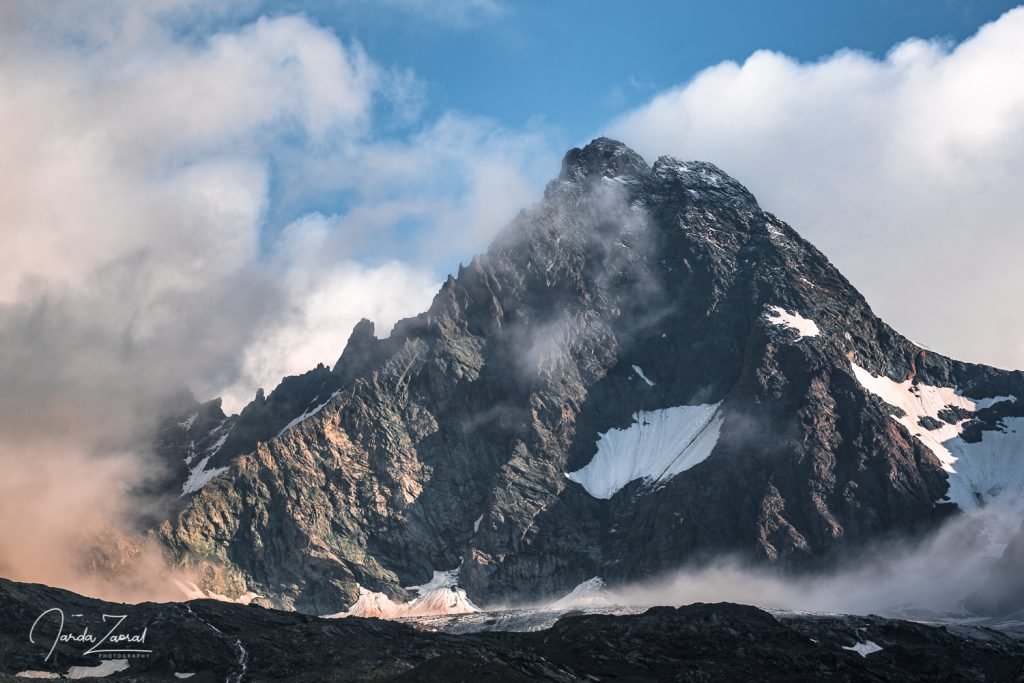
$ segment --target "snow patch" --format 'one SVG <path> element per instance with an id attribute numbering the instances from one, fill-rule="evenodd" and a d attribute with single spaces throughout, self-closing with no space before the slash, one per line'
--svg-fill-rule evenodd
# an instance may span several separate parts
<path id="1" fill-rule="evenodd" d="M 198 416 L 198 413 L 196 412 L 187 417 L 184 421 L 178 422 L 178 426 L 184 431 L 189 431 L 194 423 Z"/>
<path id="2" fill-rule="evenodd" d="M 903 416 L 891 415 L 892 419 L 904 426 L 910 433 L 932 451 L 948 474 L 949 488 L 946 497 L 965 511 L 974 511 L 997 497 L 1001 503 L 1024 499 L 1024 417 L 1002 417 L 1003 430 L 986 430 L 981 433 L 981 442 L 967 443 L 960 436 L 963 426 L 970 418 L 964 418 L 950 424 L 938 416 L 948 405 L 972 414 L 1001 402 L 1018 400 L 1014 395 L 975 399 L 964 396 L 955 388 L 934 386 L 909 381 L 897 382 L 883 376 L 875 376 L 857 364 L 851 364 L 855 377 L 864 388 L 887 403 L 902 410 Z M 940 426 L 929 431 L 919 423 L 926 417 L 936 421 Z"/>
<path id="3" fill-rule="evenodd" d="M 602 578 L 596 576 L 579 584 L 568 594 L 550 604 L 552 609 L 564 609 L 585 607 L 604 606 L 612 604 L 606 584 Z"/>
<path id="4" fill-rule="evenodd" d="M 179 679 L 187 679 L 192 677 L 196 674 L 193 672 L 188 673 L 178 672 L 174 672 L 174 676 Z"/>
<path id="5" fill-rule="evenodd" d="M 90 667 L 86 666 L 72 666 L 68 671 L 67 678 L 72 679 L 97 678 L 108 676 L 112 674 L 127 670 L 130 664 L 128 660 L 124 659 L 111 659 L 104 661 L 97 666 Z"/>
<path id="6" fill-rule="evenodd" d="M 405 603 L 406 612 L 405 616 L 426 616 L 444 614 L 462 614 L 482 611 L 468 597 L 464 590 L 453 585 L 448 587 L 438 588 L 425 593 L 410 603 Z"/>
<path id="7" fill-rule="evenodd" d="M 476 534 L 483 519 L 484 515 L 482 514 L 473 522 L 473 533 Z"/>
<path id="8" fill-rule="evenodd" d="M 406 590 L 415 592 L 421 596 L 429 592 L 442 588 L 448 588 L 457 586 L 458 567 L 456 569 L 445 571 L 434 571 L 431 580 L 422 585 L 406 587 Z"/>
<path id="9" fill-rule="evenodd" d="M 632 481 L 642 478 L 652 485 L 664 482 L 702 462 L 710 455 L 718 440 L 723 419 L 719 411 L 720 403 L 691 406 L 680 406 L 651 411 L 640 411 L 633 414 L 633 424 L 625 429 L 612 429 L 600 435 L 597 444 L 597 452 L 588 465 L 577 471 L 567 474 L 568 478 L 580 484 L 595 498 L 608 499 Z"/>
<path id="10" fill-rule="evenodd" d="M 353 616 L 368 618 L 395 619 L 407 617 L 435 616 L 453 614 L 464 614 L 482 611 L 468 598 L 465 591 L 454 585 L 438 587 L 425 591 L 418 597 L 410 602 L 400 603 L 392 600 L 385 594 L 368 590 L 360 586 L 360 594 L 358 599 L 347 611 L 324 616 L 324 618 L 344 618 Z M 447 574 L 435 572 L 435 581 L 438 574 Z M 433 581 L 423 586 L 432 585 Z"/>
<path id="11" fill-rule="evenodd" d="M 883 648 L 872 641 L 864 641 L 866 642 L 857 643 L 852 646 L 843 646 L 843 649 L 855 652 L 859 654 L 863 657 L 867 657 L 869 655 L 882 650 Z"/>
<path id="12" fill-rule="evenodd" d="M 805 318 L 798 313 L 790 314 L 782 308 L 778 306 L 769 306 L 766 315 L 767 320 L 773 325 L 786 327 L 798 333 L 798 338 L 811 337 L 815 337 L 819 335 L 820 331 L 816 323 L 812 320 Z"/>
<path id="13" fill-rule="evenodd" d="M 251 591 L 248 591 L 237 598 L 232 598 L 210 591 L 201 588 L 191 581 L 175 580 L 175 583 L 185 596 L 185 600 L 208 599 L 244 605 L 250 605 L 253 600 L 263 597 Z"/>
<path id="14" fill-rule="evenodd" d="M 481 611 L 457 584 L 458 568 L 447 571 L 434 571 L 431 580 L 422 585 L 407 587 L 406 590 L 416 592 L 418 597 L 411 601 L 403 603 L 393 601 L 385 594 L 359 587 L 359 598 L 347 611 L 325 616 L 325 618 L 342 618 L 352 616 L 388 619 L 473 613 Z"/>
<path id="15" fill-rule="evenodd" d="M 331 394 L 326 401 L 322 402 L 314 408 L 305 412 L 288 423 L 285 427 L 280 430 L 276 436 L 279 437 L 287 431 L 309 418 L 317 414 L 325 407 L 336 397 L 341 393 L 341 389 Z"/>
<path id="16" fill-rule="evenodd" d="M 61 678 L 60 674 L 52 672 L 32 670 L 26 670 L 15 674 L 15 677 L 19 678 L 38 679 L 59 679 Z"/>
<path id="17" fill-rule="evenodd" d="M 640 367 L 636 365 L 632 365 L 632 368 L 637 375 L 645 382 L 650 386 L 655 386 L 655 382 L 654 382 L 647 377 L 644 372 Z"/>
<path id="18" fill-rule="evenodd" d="M 385 594 L 368 590 L 359 585 L 359 596 L 356 602 L 351 605 L 347 611 L 331 615 L 326 615 L 326 618 L 336 618 L 354 616 L 368 618 L 372 617 L 386 619 L 391 619 L 402 616 L 403 605 L 393 601 Z"/>

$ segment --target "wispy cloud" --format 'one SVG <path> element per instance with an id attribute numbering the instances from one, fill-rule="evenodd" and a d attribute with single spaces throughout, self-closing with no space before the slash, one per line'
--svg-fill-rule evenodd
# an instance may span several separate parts
<path id="1" fill-rule="evenodd" d="M 13 312 L 59 300 L 70 310 L 89 307 L 97 325 L 115 338 L 99 345 L 114 357 L 128 340 L 135 356 L 208 394 L 229 388 L 246 394 L 322 360 L 332 361 L 361 312 L 382 315 L 381 329 L 426 304 L 438 264 L 477 248 L 535 192 L 540 182 L 525 171 L 546 155 L 542 132 L 506 132 L 492 122 L 450 113 L 435 121 L 421 121 L 415 76 L 379 67 L 361 48 L 298 16 L 269 17 L 200 38 L 167 30 L 163 17 L 186 2 L 160 4 L 148 14 L 127 3 L 120 14 L 106 8 L 101 41 L 70 41 L 60 28 L 51 36 L 5 29 L 22 49 L 8 51 L 0 63 L 6 90 L 0 121 L 7 132 L 0 172 L 4 180 L 0 240 L 11 265 L 0 275 L 0 301 L 8 305 L 7 325 L 20 318 Z M 320 334 L 337 346 L 329 358 L 288 354 L 289 360 L 252 376 L 248 345 L 291 334 L 280 326 L 312 318 L 307 301 L 343 279 L 346 283 L 334 298 L 351 303 L 338 309 Z M 288 228 L 267 222 L 278 200 L 312 213 Z M 358 272 L 374 283 L 357 297 L 350 277 Z M 316 202 L 326 197 L 332 214 L 317 223 Z M 25 26 L 35 26 L 31 10 L 14 13 Z M 397 117 L 409 133 L 396 133 L 387 121 Z M 306 248 L 315 223 L 319 249 Z M 389 287 L 378 279 L 387 272 L 395 276 Z M 96 299 L 107 296 L 112 305 L 96 306 Z M 239 306 L 258 307 L 238 317 Z M 205 353 L 219 343 L 226 353 Z"/>
<path id="2" fill-rule="evenodd" d="M 509 10 L 506 4 L 500 0 L 378 0 L 375 4 L 387 6 L 433 20 L 433 21 L 458 27 L 467 27 L 498 18 Z"/>

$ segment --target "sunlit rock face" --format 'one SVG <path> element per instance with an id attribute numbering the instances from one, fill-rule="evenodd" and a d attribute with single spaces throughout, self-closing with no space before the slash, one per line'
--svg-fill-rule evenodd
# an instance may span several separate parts
<path id="1" fill-rule="evenodd" d="M 203 421 L 202 453 L 167 450 L 170 458 L 192 456 L 178 514 L 153 531 L 175 563 L 196 572 L 202 589 L 231 597 L 254 593 L 270 605 L 321 614 L 344 612 L 367 590 L 400 605 L 416 598 L 402 587 L 426 583 L 435 572 L 451 572 L 471 603 L 482 606 L 561 595 L 595 575 L 613 585 L 724 555 L 785 568 L 826 565 L 841 552 L 874 539 L 929 530 L 950 513 L 1020 496 L 1020 482 L 993 481 L 1024 472 L 1011 425 L 1024 414 L 1024 376 L 960 362 L 924 350 L 885 325 L 827 258 L 759 204 L 742 185 L 711 164 L 662 157 L 651 166 L 621 143 L 601 138 L 566 155 L 560 175 L 482 254 L 444 283 L 427 312 L 399 323 L 386 339 L 377 339 L 370 321 L 357 325 L 337 364 L 289 380 L 235 417 Z M 196 474 L 197 455 L 209 458 Z"/>

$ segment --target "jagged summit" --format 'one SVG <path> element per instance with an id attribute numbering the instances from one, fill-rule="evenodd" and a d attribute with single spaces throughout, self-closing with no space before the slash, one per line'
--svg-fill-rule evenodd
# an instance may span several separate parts
<path id="1" fill-rule="evenodd" d="M 682 161 L 670 156 L 660 156 L 653 166 L 649 166 L 639 154 L 621 142 L 600 136 L 582 148 L 572 148 L 564 156 L 558 180 L 578 184 L 587 181 L 617 179 L 637 184 L 649 179 L 647 191 L 665 196 L 678 195 L 682 192 L 687 193 L 694 200 L 732 204 L 740 208 L 757 209 L 758 205 L 755 198 L 746 187 L 713 164 L 701 161 Z"/>
<path id="2" fill-rule="evenodd" d="M 582 148 L 572 148 L 564 155 L 559 179 L 577 182 L 589 178 L 612 178 L 625 175 L 643 177 L 650 173 L 650 168 L 641 156 L 621 142 L 609 138 L 598 137 Z"/>
<path id="3" fill-rule="evenodd" d="M 201 465 L 182 511 L 154 532 L 173 561 L 199 573 L 203 588 L 229 597 L 254 592 L 273 605 L 324 614 L 344 611 L 369 590 L 401 603 L 413 598 L 403 586 L 422 585 L 438 572 L 452 573 L 475 605 L 563 594 L 595 575 L 614 585 L 725 555 L 786 568 L 819 566 L 876 539 L 931 529 L 952 513 L 1024 495 L 1024 376 L 929 354 L 885 324 L 827 258 L 782 221 L 760 208 L 750 191 L 712 164 L 660 157 L 652 168 L 624 144 L 602 138 L 569 153 L 541 202 L 519 215 L 484 253 L 444 283 L 427 312 L 400 322 L 386 340 L 376 340 L 370 322 L 360 321 L 333 372 L 323 367 L 284 383 L 231 421 L 211 422 L 219 435 L 193 435 Z"/>

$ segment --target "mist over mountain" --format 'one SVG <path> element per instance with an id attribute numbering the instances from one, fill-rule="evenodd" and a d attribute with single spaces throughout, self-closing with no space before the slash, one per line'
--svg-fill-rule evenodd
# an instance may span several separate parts
<path id="1" fill-rule="evenodd" d="M 336 362 L 285 379 L 231 415 L 221 398 L 201 400 L 170 377 L 155 391 L 144 375 L 132 393 L 12 424 L 11 443 L 53 445 L 60 458 L 20 460 L 1 506 L 33 515 L 32 524 L 8 527 L 0 541 L 0 571 L 75 591 L 0 578 L 0 677 L 230 680 L 581 680 L 585 679 L 788 680 L 826 675 L 839 680 L 1017 681 L 1024 673 L 1024 373 L 966 363 L 926 350 L 887 325 L 827 257 L 759 203 L 745 187 L 713 164 L 662 156 L 651 164 L 621 142 L 600 138 L 568 152 L 540 202 L 521 211 L 485 251 L 445 280 L 424 313 L 399 321 L 385 337 L 368 318 L 355 325 Z M 142 649 L 98 660 L 76 633 L 104 632 L 111 614 Z"/>
<path id="2" fill-rule="evenodd" d="M 185 396 L 159 431 L 158 449 L 169 473 L 158 486 L 173 502 L 172 514 L 150 532 L 173 568 L 190 576 L 198 592 L 316 614 L 343 612 L 369 593 L 399 605 L 442 574 L 477 606 L 524 603 L 562 595 L 595 576 L 614 587 L 634 586 L 721 563 L 772 576 L 823 574 L 871 584 L 870 558 L 912 556 L 978 558 L 949 575 L 981 581 L 1021 519 L 1012 512 L 1024 493 L 1024 374 L 957 361 L 925 350 L 885 324 L 827 258 L 782 221 L 763 209 L 742 185 L 712 164 L 661 157 L 652 165 L 617 141 L 601 138 L 569 153 L 540 203 L 523 211 L 483 253 L 446 280 L 425 313 L 399 322 L 385 339 L 367 319 L 357 324 L 333 369 L 320 366 L 262 393 L 235 417 Z M 1008 550 L 977 609 L 1004 610 L 1020 552 Z"/>

